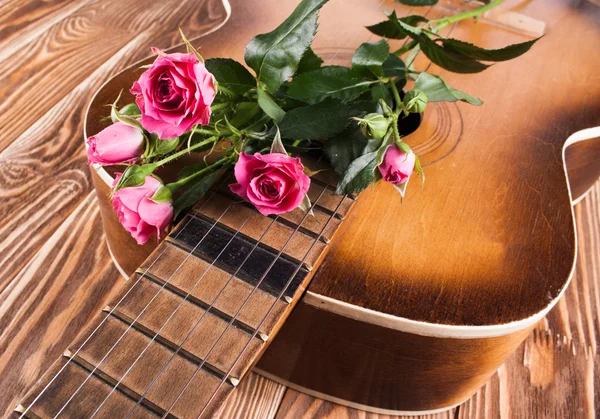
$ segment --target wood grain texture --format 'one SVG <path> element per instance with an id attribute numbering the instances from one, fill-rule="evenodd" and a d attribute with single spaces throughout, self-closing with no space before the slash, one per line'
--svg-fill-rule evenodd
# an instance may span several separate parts
<path id="1" fill-rule="evenodd" d="M 589 195 L 575 207 L 579 241 L 579 251 L 576 276 L 564 297 L 545 319 L 537 325 L 533 332 L 513 355 L 499 368 L 497 372 L 471 399 L 447 413 L 423 416 L 428 419 L 455 418 L 465 419 L 548 418 L 594 418 L 600 410 L 600 358 L 597 347 L 600 337 L 600 192 L 600 182 L 597 182 Z M 303 394 L 288 388 L 278 412 L 278 418 L 314 417 L 341 418 L 390 418 L 390 416 L 371 414 L 338 405 Z"/>
<path id="2" fill-rule="evenodd" d="M 33 284 L 42 290 L 30 306 L 0 311 L 2 349 L 10 347 L 10 353 L 25 355 L 0 358 L 1 371 L 22 371 L 0 381 L 3 396 L 0 400 L 0 413 L 8 413 L 27 387 L 37 380 L 50 361 L 65 349 L 67 342 L 83 328 L 85 319 L 107 299 L 117 279 L 99 236 L 99 221 L 96 214 L 94 230 L 85 230 L 78 237 L 80 257 L 88 261 L 88 269 L 96 275 L 95 279 L 77 275 L 68 281 L 46 275 L 47 266 L 70 270 L 62 255 L 74 247 L 61 251 L 61 244 L 71 242 L 63 240 L 73 222 L 64 220 L 79 205 L 90 205 L 85 199 L 90 188 L 81 143 L 72 139 L 81 137 L 82 106 L 93 89 L 84 82 L 73 94 L 55 98 L 54 107 L 36 117 L 36 123 L 30 128 L 19 120 L 9 122 L 22 125 L 21 135 L 11 143 L 3 143 L 4 152 L 0 155 L 1 225 L 14 221 L 13 228 L 33 219 L 29 227 L 9 236 L 10 228 L 1 231 L 2 282 L 1 307 L 8 307 L 6 301 L 25 301 Z M 525 348 L 515 354 L 491 381 L 470 401 L 458 410 L 461 417 L 532 417 L 532 412 L 545 412 L 548 417 L 592 417 L 599 404 L 589 391 L 600 382 L 596 354 L 586 357 L 581 348 L 598 343 L 598 282 L 600 238 L 599 215 L 600 187 L 596 185 L 594 192 L 577 207 L 580 254 L 575 281 L 563 300 L 539 328 L 557 337 L 552 339 L 552 352 L 535 349 L 542 344 L 537 337 L 527 341 L 537 345 L 529 353 L 541 353 L 545 356 L 530 356 L 527 366 L 523 365 Z M 51 27 L 82 7 L 84 2 L 56 2 L 58 9 L 49 2 L 40 2 L 49 12 L 34 8 L 39 17 L 30 19 L 31 14 L 19 19 L 28 26 L 2 32 L 2 57 L 7 57 L 48 31 Z M 166 47 L 175 43 L 177 22 L 173 19 L 160 30 L 169 35 L 153 41 L 135 39 L 120 50 L 116 46 L 113 61 L 102 66 L 90 77 L 95 87 L 115 69 L 125 66 L 142 42 Z M 276 412 L 281 393 L 273 398 L 273 391 L 266 390 L 252 397 L 253 403 L 236 400 L 237 406 L 265 406 L 261 412 Z M 186 14 L 180 9 L 182 18 L 189 19 L 190 25 L 197 25 L 203 15 L 194 12 L 200 6 L 194 2 L 178 2 L 172 9 L 188 7 Z M 335 416 L 366 417 L 364 413 L 323 402 L 311 402 L 323 405 L 317 412 L 335 411 Z M 564 403 L 563 392 L 571 393 L 576 389 L 586 395 L 578 399 L 587 410 L 582 411 L 579 403 Z M 39 325 L 30 327 L 28 321 L 22 322 L 23 312 L 32 313 Z M 575 350 L 556 356 L 557 347 L 564 348 L 565 337 Z M 582 3 L 578 18 L 584 21 L 596 9 L 585 9 Z M 13 1 L 2 3 L 2 7 L 24 7 L 31 2 Z M 28 339 L 4 339 L 7 335 L 17 336 L 21 327 L 27 332 Z M 51 194 L 43 195 L 53 184 L 58 189 L 54 202 Z M 139 10 L 147 8 L 132 0 L 128 5 Z M 65 226 L 55 241 L 53 234 L 64 222 Z M 253 415 L 254 410 L 240 410 L 232 407 L 232 411 Z M 38 80 L 43 85 L 55 83 L 53 78 Z M 279 415 L 286 415 L 287 401 L 279 409 Z M 49 263 L 34 267 L 38 257 Z M 563 130 L 558 118 L 552 129 Z M 16 18 L 2 20 L 3 28 Z M 57 304 L 55 296 L 59 289 L 62 300 Z M 551 374 L 553 380 L 540 390 L 540 383 L 547 383 Z M 288 389 L 285 400 L 292 398 L 293 392 Z M 60 314 L 46 309 L 58 306 Z M 88 298 L 92 290 L 98 301 Z M 309 417 L 319 417 L 311 409 Z M 580 256 L 583 248 L 587 249 L 585 257 Z M 4 258 L 8 248 L 12 257 Z M 592 100 L 583 105 L 596 106 Z M 596 30 L 587 26 L 592 35 Z M 107 24 L 96 20 L 95 25 Z M 81 317 L 78 308 L 86 313 Z M 239 392 L 240 399 L 248 400 Z"/>
<path id="3" fill-rule="evenodd" d="M 0 164 L 0 248 L 9 249 L 0 253 L 0 290 L 4 289 L 91 189 L 87 164 L 82 140 L 83 120 L 86 108 L 96 90 L 112 75 L 149 54 L 151 45 L 163 48 L 179 43 L 176 29 L 179 25 L 190 36 L 196 36 L 212 29 L 223 21 L 225 14 L 220 0 L 161 2 L 161 6 L 148 8 L 145 3 L 95 2 L 73 10 L 73 14 L 60 19 L 38 36 L 30 39 L 28 28 L 9 28 L 15 39 L 29 39 L 28 43 L 0 64 L 5 75 L 0 84 L 0 95 L 5 111 L 1 113 Z M 13 7 L 28 7 L 29 2 L 20 2 Z M 101 48 L 96 48 L 95 42 L 102 42 Z"/>
<path id="4" fill-rule="evenodd" d="M 105 305 L 115 285 L 123 281 L 111 262 L 104 241 L 99 213 L 94 194 L 90 193 L 70 216 L 65 220 L 24 269 L 20 270 L 13 281 L 0 294 L 0 386 L 3 395 L 0 399 L 0 415 L 5 416 L 14 408 L 25 392 L 62 352 L 94 314 Z"/>
<path id="5" fill-rule="evenodd" d="M 579 130 L 600 125 L 600 84 L 595 83 L 595 45 L 600 39 L 600 9 L 586 2 L 543 1 L 522 3 L 519 12 L 544 20 L 553 29 L 527 54 L 509 63 L 500 63 L 481 73 L 466 77 L 433 68 L 428 71 L 441 74 L 448 83 L 483 98 L 485 105 L 480 108 L 458 104 L 464 125 L 458 146 L 446 157 L 426 167 L 427 181 L 422 191 L 417 182 L 408 186 L 409 199 L 400 204 L 391 185 L 383 183 L 365 192 L 341 229 L 332 250 L 310 287 L 311 292 L 367 309 L 417 321 L 451 325 L 475 325 L 488 326 L 526 319 L 546 308 L 566 286 L 574 261 L 575 241 L 570 202 L 562 160 L 562 146 L 569 136 Z M 526 37 L 508 31 L 464 21 L 458 24 L 451 36 L 490 47 L 525 41 Z M 426 111 L 422 128 L 406 138 L 407 144 L 423 144 L 440 126 L 427 126 L 429 119 Z M 568 78 L 570 95 L 565 96 L 563 90 Z M 447 118 L 447 124 L 460 123 L 458 119 Z M 473 173 L 465 169 L 465 165 L 478 168 Z M 530 114 L 532 105 L 536 110 L 534 119 Z M 405 16 L 407 9 L 398 7 Z"/>

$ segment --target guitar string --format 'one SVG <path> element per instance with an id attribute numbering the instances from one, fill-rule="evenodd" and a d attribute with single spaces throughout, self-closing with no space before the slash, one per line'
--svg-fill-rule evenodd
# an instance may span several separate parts
<path id="1" fill-rule="evenodd" d="M 267 319 L 275 307 L 281 297 L 290 285 L 297 273 L 317 242 L 320 238 L 339 209 L 343 201 L 347 195 L 344 196 L 336 208 L 333 215 L 329 219 L 317 238 L 313 243 L 304 257 L 287 282 L 277 299 L 271 306 L 267 314 L 255 330 L 253 334 L 235 360 L 233 364 L 219 384 L 208 401 L 206 403 L 203 409 L 197 417 L 198 419 L 202 416 L 232 372 L 246 350 L 253 340 L 263 324 Z M 166 418 L 170 411 L 188 388 L 192 381 L 199 371 L 205 361 L 196 369 L 196 370 L 187 382 L 183 389 L 175 400 L 163 415 L 162 419 Z M 209 355 L 216 346 L 218 342 L 213 345 L 213 346 L 204 359 L 204 360 L 208 359 Z M 455 23 L 449 32 L 451 33 L 456 25 Z M 241 310 L 240 308 L 236 314 L 236 318 Z M 430 7 L 427 13 L 434 8 Z M 219 339 L 224 335 L 223 331 Z M 231 321 L 228 327 L 232 324 L 233 320 Z M 380 5 L 384 2 L 382 1 Z"/>
<path id="2" fill-rule="evenodd" d="M 303 222 L 310 213 L 306 213 L 303 218 L 287 240 L 283 247 L 266 271 L 261 277 L 258 282 L 249 295 L 230 321 L 206 356 L 202 360 L 197 368 L 201 369 L 204 364 L 209 357 L 212 351 L 220 339 L 233 323 L 241 311 L 257 289 L 259 289 L 260 285 L 275 263 L 280 257 L 287 244 L 290 242 L 293 237 L 299 230 Z M 125 419 L 128 419 L 167 368 L 199 325 L 206 314 L 206 311 L 186 336 L 183 341 L 174 352 L 158 374 L 153 380 L 142 396 L 131 410 Z M 243 262 L 229 278 L 228 283 L 235 277 L 255 250 L 259 243 L 257 243 L 251 251 L 246 256 Z M 321 192 L 311 207 L 312 210 L 319 201 L 327 189 L 328 184 Z M 219 294 L 212 301 L 209 309 L 214 305 L 225 288 L 223 288 Z M 258 331 L 257 329 L 251 339 L 255 338 Z M 267 233 L 266 231 L 263 236 Z"/>
<path id="3" fill-rule="evenodd" d="M 281 256 L 293 237 L 298 231 L 300 226 L 311 212 L 307 212 L 304 216 L 298 227 L 286 241 L 283 247 L 279 252 L 277 256 L 264 273 L 257 284 L 225 328 L 210 349 L 200 364 L 197 366 L 195 371 L 177 397 L 163 415 L 164 419 L 184 393 L 207 360 L 230 327 L 264 280 L 276 262 Z M 236 360 L 237 361 L 258 333 L 264 322 L 285 292 L 308 256 L 337 212 L 345 197 L 345 195 L 340 201 L 334 213 L 328 220 L 315 241 L 312 244 L 299 264 L 292 275 L 291 280 L 286 284 L 269 310 L 266 317 L 262 320 L 251 336 L 249 341 Z M 311 211 L 328 188 L 329 183 L 323 189 L 315 202 L 311 207 Z M 221 385 L 227 380 L 233 368 L 233 366 L 222 380 Z"/>
<path id="4" fill-rule="evenodd" d="M 54 381 L 62 372 L 77 354 L 89 340 L 93 336 L 106 320 L 109 316 L 107 315 L 103 320 L 86 339 L 76 351 L 76 352 L 71 355 L 65 364 L 42 390 L 36 397 L 28 407 L 26 407 L 19 417 L 19 419 L 23 418 L 25 415 L 34 405 L 40 398 L 42 395 L 50 386 Z M 127 296 L 131 291 L 143 277 L 143 274 L 130 288 L 127 292 L 119 301 L 108 314 L 110 315 Z M 149 269 L 158 261 L 163 254 L 164 254 L 165 250 L 163 250 L 152 263 L 147 269 L 144 273 L 145 275 Z M 190 218 L 186 224 L 177 234 L 175 238 L 179 236 L 187 226 L 191 220 Z M 203 208 L 210 199 L 216 193 L 213 191 L 210 197 L 204 203 L 201 208 Z M 449 33 L 451 33 L 456 25 L 456 22 L 452 27 Z M 434 8 L 430 7 L 427 13 Z M 212 230 L 216 223 L 211 227 Z M 380 6 L 383 2 L 383 0 L 380 2 Z M 328 221 L 328 224 L 331 220 L 331 217 Z M 139 404 L 139 401 L 134 408 Z M 219 387 L 223 384 L 223 381 Z M 431 65 L 429 63 L 428 67 Z M 314 245 L 316 243 L 313 243 L 313 247 Z M 220 215 L 223 216 L 224 214 Z M 209 230 L 210 233 L 210 228 Z M 255 334 L 256 336 L 256 331 Z M 188 384 L 189 386 L 189 381 Z M 187 384 L 186 387 L 187 389 Z M 211 399 L 212 401 L 212 396 Z"/>
<path id="5" fill-rule="evenodd" d="M 237 229 L 228 242 L 214 259 L 210 265 L 206 268 L 200 277 L 163 324 L 125 372 L 93 413 L 90 419 L 96 415 L 104 404 L 117 388 L 151 345 L 160 334 L 164 328 L 187 300 L 207 274 L 231 244 L 250 219 L 257 212 L 251 211 L 238 230 Z M 272 221 L 261 238 L 268 232 L 279 216 L 277 216 Z M 201 319 L 209 312 L 212 307 L 212 303 L 202 315 Z M 229 283 L 228 281 L 218 294 L 219 296 Z M 256 247 L 260 241 L 260 239 L 255 246 Z"/>
<path id="6" fill-rule="evenodd" d="M 338 204 L 333 214 L 328 220 L 318 236 L 312 244 L 300 263 L 290 277 L 278 297 L 271 306 L 269 310 L 235 360 L 233 364 L 221 381 L 201 412 L 197 418 L 200 418 L 206 410 L 237 364 L 246 350 L 258 333 L 261 327 L 267 319 L 289 286 L 316 244 L 336 214 L 347 195 L 346 194 Z M 163 415 L 162 419 L 166 418 L 170 411 L 185 392 L 193 380 L 226 332 L 233 323 L 239 314 L 266 276 L 269 271 L 280 256 L 292 237 L 290 237 L 278 255 L 276 259 L 269 267 L 267 271 L 262 277 L 257 285 L 238 310 L 226 328 L 221 334 L 195 371 L 177 397 Z M 307 212 L 292 236 L 298 231 L 298 229 L 308 214 Z M 127 418 L 129 418 L 134 409 L 139 405 L 141 399 L 134 407 Z M 187 339 L 201 320 L 201 318 L 186 338 Z M 453 31 L 456 24 L 454 24 L 449 33 Z M 174 354 L 167 364 L 168 365 L 174 357 Z M 324 188 L 319 198 L 326 189 Z M 434 8 L 432 6 L 427 13 Z M 151 385 L 156 382 L 156 378 Z M 182 347 L 185 341 L 178 349 Z"/>
<path id="7" fill-rule="evenodd" d="M 100 323 L 90 334 L 73 354 L 69 357 L 67 361 L 45 386 L 42 390 L 24 410 L 20 415 L 19 419 L 23 418 L 53 383 L 67 367 L 72 360 L 81 350 L 94 335 L 99 330 L 106 320 L 113 312 L 124 300 L 142 279 L 143 275 L 142 274 L 117 303 L 104 319 Z M 148 267 L 144 273 L 144 276 L 160 258 L 165 253 L 166 247 L 153 261 Z M 208 199 L 202 204 L 201 208 L 203 208 L 215 194 L 217 191 L 213 191 Z M 182 229 L 177 232 L 176 238 L 183 232 L 191 220 L 190 218 Z M 221 186 L 227 181 L 224 178 L 219 185 Z"/>
<path id="8" fill-rule="evenodd" d="M 160 293 L 169 283 L 170 280 L 177 271 L 203 241 L 217 224 L 220 220 L 229 210 L 233 206 L 232 202 L 225 210 L 214 223 L 191 251 L 186 256 L 183 262 L 179 265 L 177 269 L 161 287 L 132 323 L 127 328 L 100 361 L 92 370 L 86 378 L 64 404 L 54 417 L 57 418 L 81 389 L 90 379 L 102 363 L 114 349 L 122 339 L 148 307 Z M 117 304 L 107 315 L 103 320 L 102 323 L 112 314 L 117 307 Z M 149 267 L 134 285 L 137 285 L 148 271 Z M 71 361 L 76 354 L 73 354 L 67 363 Z M 209 201 L 207 199 L 201 208 Z M 119 303 L 123 301 L 123 297 L 119 302 Z M 214 196 L 214 192 L 211 196 Z"/>
<path id="9" fill-rule="evenodd" d="M 333 214 L 326 223 L 319 235 L 313 242 L 305 256 L 290 277 L 279 295 L 277 300 L 272 304 L 267 313 L 253 334 L 235 360 L 233 364 L 208 401 L 203 409 L 198 416 L 198 418 L 203 414 L 228 378 L 247 349 L 264 323 L 269 317 L 276 305 L 278 300 L 282 297 L 291 284 L 302 265 L 311 252 L 338 211 L 347 195 L 344 195 L 338 204 Z M 195 375 L 198 373 L 199 369 L 197 369 L 193 376 L 189 379 L 184 388 L 176 400 L 163 416 L 165 418 L 176 402 L 191 383 Z"/>

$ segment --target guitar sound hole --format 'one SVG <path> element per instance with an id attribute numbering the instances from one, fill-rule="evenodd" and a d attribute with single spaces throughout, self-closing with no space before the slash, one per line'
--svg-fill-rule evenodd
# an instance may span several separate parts
<path id="1" fill-rule="evenodd" d="M 402 116 L 398 121 L 398 129 L 401 136 L 406 136 L 416 131 L 420 125 L 422 120 L 422 114 L 412 113 L 406 116 Z"/>

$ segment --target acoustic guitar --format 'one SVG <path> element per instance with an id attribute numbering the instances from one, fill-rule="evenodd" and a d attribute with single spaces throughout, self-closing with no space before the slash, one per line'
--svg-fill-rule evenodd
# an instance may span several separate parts
<path id="1" fill-rule="evenodd" d="M 315 217 L 297 211 L 278 217 L 264 217 L 227 193 L 227 178 L 219 182 L 160 245 L 137 246 L 117 222 L 108 197 L 112 176 L 104 170 L 92 173 L 113 258 L 125 275 L 131 276 L 115 299 L 103 310 L 21 402 L 13 415 L 31 418 L 70 417 L 212 417 L 249 369 L 313 395 L 369 411 L 394 414 L 436 412 L 462 403 L 480 387 L 561 297 L 573 273 L 576 244 L 572 204 L 600 176 L 600 132 L 589 128 L 600 125 L 600 85 L 596 76 L 600 61 L 600 7 L 581 0 L 539 0 L 518 3 L 518 13 L 546 22 L 547 34 L 527 55 L 468 78 L 433 68 L 452 85 L 485 99 L 483 108 L 441 103 L 427 109 L 419 128 L 405 139 L 422 159 L 428 177 L 425 186 L 410 184 L 410 198 L 401 203 L 391 185 L 381 184 L 356 197 L 334 195 L 335 175 L 326 171 L 314 176 L 310 193 Z M 242 61 L 243 48 L 254 34 L 270 31 L 289 14 L 297 2 L 293 0 L 221 0 L 228 17 L 219 29 L 193 41 L 205 57 L 229 56 Z M 332 0 L 321 12 L 321 28 L 314 50 L 330 64 L 349 62 L 352 51 L 371 36 L 362 26 L 380 22 L 382 9 L 396 8 L 400 16 L 412 11 L 390 0 Z M 490 48 L 528 40 L 527 36 L 485 23 L 464 22 L 444 29 L 455 37 Z M 97 94 L 87 112 L 86 133 L 99 132 L 107 104 L 138 77 L 140 70 L 137 64 L 109 81 Z M 427 17 L 440 17 L 445 11 L 435 8 L 427 9 Z M 325 165 L 318 157 L 308 156 L 309 165 Z"/>

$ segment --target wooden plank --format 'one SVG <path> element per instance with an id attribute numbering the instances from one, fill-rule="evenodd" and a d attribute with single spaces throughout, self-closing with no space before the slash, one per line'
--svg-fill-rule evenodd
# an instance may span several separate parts
<path id="1" fill-rule="evenodd" d="M 469 400 L 455 409 L 443 414 L 422 416 L 429 419 L 436 419 L 450 417 L 465 419 L 496 418 L 539 418 L 578 417 L 593 418 L 600 407 L 600 392 L 597 387 L 600 380 L 600 359 L 597 348 L 600 341 L 600 184 L 598 181 L 590 194 L 575 207 L 579 250 L 576 274 L 569 288 L 560 302 L 536 328 L 532 334 L 487 383 Z M 291 389 L 287 389 L 276 418 L 350 417 L 373 418 L 384 418 L 389 416 L 372 414 L 338 405 L 303 394 Z"/>
<path id="2" fill-rule="evenodd" d="M 107 302 L 115 285 L 123 280 L 112 264 L 104 241 L 99 213 L 94 194 L 89 194 L 79 206 L 65 221 L 9 286 L 0 293 L 0 387 L 3 395 L 0 399 L 0 413 L 3 417 L 11 411 L 35 381 L 43 374 L 83 327 Z"/>
<path id="3" fill-rule="evenodd" d="M 45 46 L 30 45 L 36 52 L 37 68 L 25 63 L 19 66 L 14 56 L 9 60 L 0 63 L 0 68 L 8 68 L 19 80 L 29 72 L 38 73 L 36 87 L 20 97 L 12 92 L 7 93 L 5 85 L 13 86 L 17 82 L 1 83 L 0 96 L 19 108 L 25 101 L 47 104 L 40 107 L 28 107 L 27 116 L 13 115 L 7 122 L 0 145 L 0 167 L 0 248 L 8 250 L 0 253 L 0 291 L 4 289 L 91 189 L 82 141 L 83 117 L 85 109 L 95 92 L 107 78 L 148 54 L 152 45 L 164 48 L 178 43 L 178 25 L 190 36 L 197 36 L 217 26 L 225 17 L 220 0 L 188 1 L 172 1 L 163 3 L 163 14 L 146 13 L 147 7 L 141 3 L 133 3 L 128 14 L 118 8 L 109 9 L 121 18 L 115 18 L 106 12 L 91 13 L 102 5 L 94 3 L 78 11 L 76 16 L 70 16 L 71 24 L 59 23 L 50 29 L 39 42 Z M 88 42 L 85 37 L 102 37 L 112 52 L 103 47 L 103 63 L 84 68 L 79 75 L 52 91 L 53 82 L 79 62 L 87 60 L 86 55 L 95 52 L 92 47 L 80 48 Z M 68 41 L 69 49 L 62 52 L 69 56 L 67 67 L 57 67 L 52 61 L 44 58 L 61 39 L 56 33 L 59 28 L 77 28 L 78 21 L 84 21 L 86 30 L 73 35 L 77 41 Z M 47 98 L 29 97 L 40 89 L 47 93 Z M 20 74 L 9 68 L 9 63 L 17 64 Z M 116 35 L 107 38 L 102 34 L 115 31 Z M 34 113 L 38 119 L 28 128 L 33 121 L 29 119 Z M 130 14 L 137 11 L 141 16 L 134 19 Z M 124 29 L 118 30 L 119 21 Z M 126 21 L 129 15 L 133 23 Z M 13 136 L 24 130 L 17 138 Z M 8 118 L 7 113 L 0 118 Z M 104 21 L 115 21 L 109 24 Z"/>
<path id="4" fill-rule="evenodd" d="M 254 373 L 250 373 L 240 384 L 227 401 L 216 418 L 223 419 L 266 419 L 275 417 L 279 406 L 285 392 L 285 387 L 279 384 L 258 375 Z"/>

